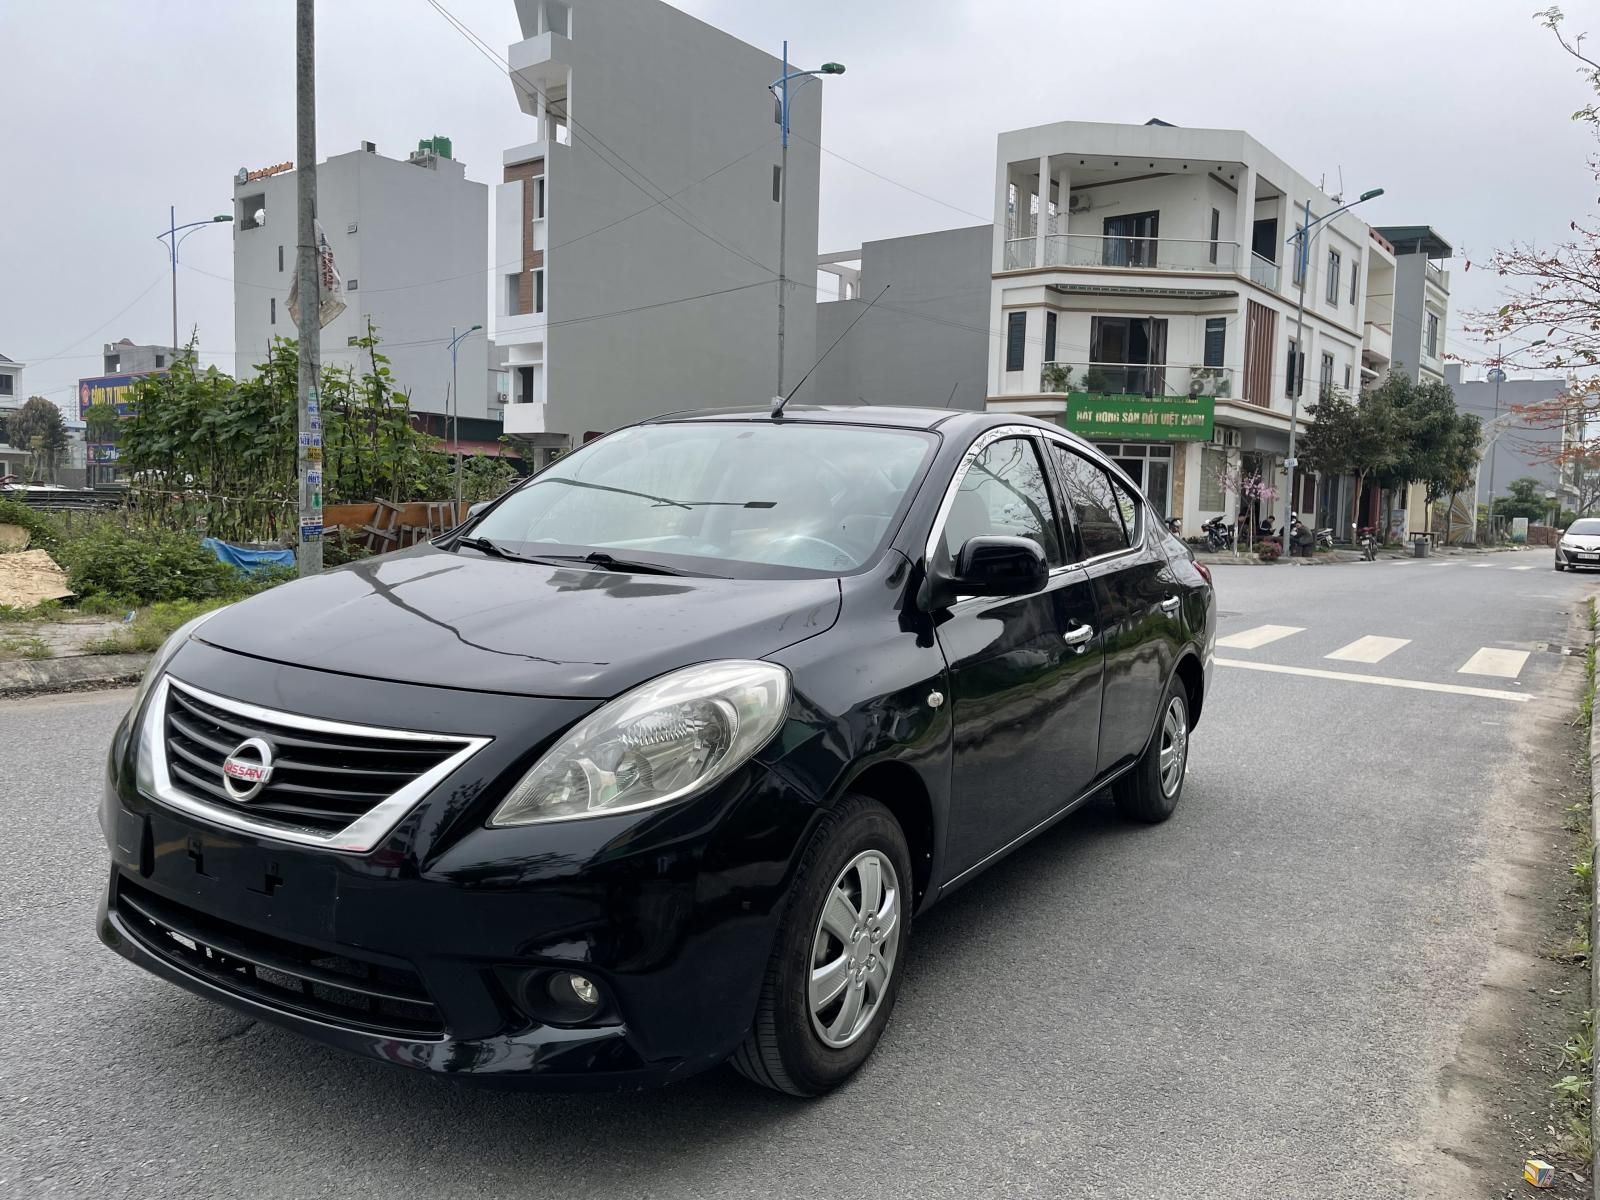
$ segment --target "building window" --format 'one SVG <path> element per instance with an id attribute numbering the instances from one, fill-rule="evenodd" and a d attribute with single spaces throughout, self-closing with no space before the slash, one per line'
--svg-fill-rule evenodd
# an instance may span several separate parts
<path id="1" fill-rule="evenodd" d="M 105 357 L 105 373 L 109 375 L 120 373 L 120 355 L 111 355 Z"/>
<path id="2" fill-rule="evenodd" d="M 772 198 L 775 203 L 781 200 L 781 167 L 774 164 L 772 174 Z"/>
<path id="3" fill-rule="evenodd" d="M 782 101 L 780 96 L 774 94 L 774 123 L 781 126 L 782 122 Z"/>
<path id="4" fill-rule="evenodd" d="M 1334 356 L 1330 353 L 1324 352 L 1321 356 L 1320 364 L 1321 368 L 1320 387 L 1319 395 L 1324 398 L 1332 391 L 1334 378 L 1335 364 Z"/>
<path id="5" fill-rule="evenodd" d="M 534 313 L 543 313 L 545 309 L 545 275 L 543 269 L 538 269 L 533 272 L 534 284 Z"/>
<path id="6" fill-rule="evenodd" d="M 1225 355 L 1226 318 L 1207 318 L 1205 329 L 1203 365 L 1209 367 L 1223 367 Z"/>
<path id="7" fill-rule="evenodd" d="M 155 368 L 160 369 L 165 366 L 165 356 L 160 354 L 154 355 L 154 362 Z"/>
<path id="8" fill-rule="evenodd" d="M 1438 329 L 1438 318 L 1437 314 L 1430 312 L 1427 317 L 1426 334 L 1426 350 L 1429 357 L 1437 357 Z"/>
<path id="9" fill-rule="evenodd" d="M 542 176 L 534 179 L 535 189 L 535 196 L 534 215 L 537 220 L 545 217 L 546 180 Z"/>
<path id="10" fill-rule="evenodd" d="M 1344 366 L 1343 379 L 1344 391 L 1348 394 L 1352 391 L 1352 367 L 1349 363 Z"/>
<path id="11" fill-rule="evenodd" d="M 277 248 L 277 262 L 279 274 L 284 271 L 284 247 L 281 243 Z"/>
<path id="12" fill-rule="evenodd" d="M 266 223 L 265 198 L 263 193 L 242 197 L 239 203 L 238 227 L 247 230 L 263 227 Z"/>
<path id="13" fill-rule="evenodd" d="M 1359 270 L 1360 266 L 1359 261 L 1352 263 L 1352 271 L 1350 279 L 1350 304 L 1355 305 L 1357 301 L 1357 297 Z"/>
<path id="14" fill-rule="evenodd" d="M 1149 211 L 1105 218 L 1103 222 L 1102 265 L 1122 267 L 1155 267 L 1157 263 L 1159 211 Z"/>
<path id="15" fill-rule="evenodd" d="M 1026 330 L 1026 312 L 1013 312 L 1008 315 L 1007 330 L 1006 359 L 1005 370 L 1010 371 L 1021 371 L 1024 365 Z"/>
<path id="16" fill-rule="evenodd" d="M 1288 343 L 1288 353 L 1286 369 L 1286 397 L 1294 397 L 1297 393 L 1297 382 L 1300 390 L 1303 390 L 1304 356 L 1300 353 L 1297 341 L 1291 337 Z"/>
<path id="17" fill-rule="evenodd" d="M 1214 265 L 1218 263 L 1218 242 L 1220 231 L 1220 213 L 1219 209 L 1211 208 L 1210 231 L 1209 262 Z"/>
<path id="18" fill-rule="evenodd" d="M 1292 285 L 1297 287 L 1305 280 L 1308 244 L 1301 229 L 1297 225 L 1295 239 L 1293 243 Z"/>
<path id="19" fill-rule="evenodd" d="M 1326 293 L 1328 303 L 1338 306 L 1340 293 L 1342 259 L 1338 251 L 1332 250 L 1328 251 Z"/>
<path id="20" fill-rule="evenodd" d="M 346 290 L 352 292 L 359 289 L 359 282 L 357 278 L 353 277 L 348 280 L 346 286 Z"/>
<path id="21" fill-rule="evenodd" d="M 269 299 L 269 324 L 276 324 L 276 300 L 274 296 Z"/>
<path id="22" fill-rule="evenodd" d="M 517 367 L 517 392 L 513 402 L 524 404 L 534 402 L 534 376 L 533 367 Z"/>
<path id="23" fill-rule="evenodd" d="M 1057 314 L 1052 311 L 1045 314 L 1045 330 L 1044 361 L 1054 363 L 1056 356 Z"/>
<path id="24" fill-rule="evenodd" d="M 506 290 L 506 311 L 509 316 L 521 315 L 520 277 L 517 273 L 505 276 Z"/>
<path id="25" fill-rule="evenodd" d="M 10 374 L 0 374 L 0 395 L 11 396 L 15 395 L 15 376 Z"/>

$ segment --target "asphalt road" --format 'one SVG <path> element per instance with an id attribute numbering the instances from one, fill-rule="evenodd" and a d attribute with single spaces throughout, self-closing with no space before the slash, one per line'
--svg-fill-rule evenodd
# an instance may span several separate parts
<path id="1" fill-rule="evenodd" d="M 100 948 L 92 927 L 106 859 L 94 816 L 104 744 L 128 692 L 0 703 L 0 997 L 0 1195 L 87 1197 L 205 1195 L 740 1197 L 1349 1197 L 1428 1195 L 1430 1166 L 1414 1148 L 1435 1145 L 1441 1078 L 1484 985 L 1497 916 L 1494 875 L 1515 794 L 1538 771 L 1541 740 L 1569 714 L 1576 663 L 1544 647 L 1565 645 L 1571 613 L 1596 582 L 1553 573 L 1543 552 L 1463 560 L 1217 570 L 1224 636 L 1276 625 L 1299 630 L 1252 647 L 1220 648 L 1215 686 L 1197 731 L 1184 806 L 1161 828 L 1132 828 L 1095 804 L 987 873 L 918 923 L 897 1015 L 872 1065 L 845 1090 L 815 1103 L 794 1103 L 719 1071 L 662 1091 L 620 1096 L 544 1096 L 471 1090 L 344 1057 L 180 992 Z M 1481 648 L 1529 652 L 1512 677 L 1459 673 Z M 1359 644 L 1371 663 L 1324 657 L 1365 637 L 1407 641 Z M 1378 678 L 1484 690 L 1485 695 L 1376 684 Z"/>

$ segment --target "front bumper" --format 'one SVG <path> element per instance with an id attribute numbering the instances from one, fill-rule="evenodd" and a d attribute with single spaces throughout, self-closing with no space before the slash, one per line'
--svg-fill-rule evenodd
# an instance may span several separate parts
<path id="1" fill-rule="evenodd" d="M 1555 563 L 1575 569 L 1600 569 L 1600 551 L 1584 551 L 1566 550 L 1558 545 L 1555 549 Z"/>
<path id="2" fill-rule="evenodd" d="M 351 854 L 298 846 L 218 827 L 162 806 L 138 791 L 127 731 L 114 741 L 101 817 L 113 859 L 98 919 L 103 943 L 149 971 L 197 994 L 342 1049 L 414 1069 L 524 1086 L 619 1088 L 668 1082 L 724 1061 L 749 1030 L 788 878 L 817 808 L 776 770 L 753 763 L 698 800 L 658 811 L 515 829 L 483 826 L 495 779 L 540 750 L 570 722 L 566 712 L 527 753 L 487 750 L 446 781 L 371 854 Z M 282 708 L 317 716 L 372 712 L 397 702 L 387 685 L 254 662 L 256 699 L 270 694 Z M 605 999 L 601 1013 L 577 1029 L 543 1022 L 530 1015 L 519 990 L 530 971 L 575 969 L 597 982 Z M 173 664 L 189 681 L 238 696 L 235 655 L 192 645 Z M 491 732 L 517 726 L 516 701 L 461 693 L 451 722 Z"/>

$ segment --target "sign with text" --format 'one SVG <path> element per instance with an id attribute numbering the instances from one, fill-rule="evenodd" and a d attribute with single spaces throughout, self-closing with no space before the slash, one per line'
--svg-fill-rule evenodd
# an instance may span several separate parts
<path id="1" fill-rule="evenodd" d="M 78 385 L 79 420 L 84 419 L 89 408 L 96 404 L 106 404 L 114 406 L 118 416 L 126 416 L 131 410 L 131 394 L 133 385 L 147 374 L 124 374 L 80 379 Z M 162 374 L 165 372 L 153 372 L 149 374 Z"/>
<path id="2" fill-rule="evenodd" d="M 1142 396 L 1069 393 L 1062 422 L 1065 428 L 1088 439 L 1142 441 L 1210 441 L 1213 432 L 1215 400 L 1208 396 L 1185 397 L 1169 396 L 1146 398 Z"/>

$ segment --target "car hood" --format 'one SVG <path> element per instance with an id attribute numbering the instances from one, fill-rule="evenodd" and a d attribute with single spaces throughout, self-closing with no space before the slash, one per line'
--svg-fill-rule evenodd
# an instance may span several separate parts
<path id="1" fill-rule="evenodd" d="M 269 590 L 218 613 L 196 632 L 199 640 L 237 653 L 344 674 L 401 682 L 534 696 L 608 698 L 675 667 L 718 658 L 761 658 L 828 629 L 839 615 L 840 591 L 837 579 L 740 580 L 620 573 L 463 556 L 428 546 L 353 564 Z"/>

